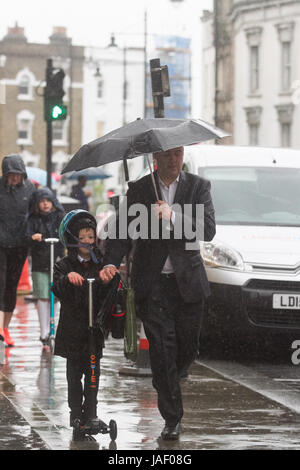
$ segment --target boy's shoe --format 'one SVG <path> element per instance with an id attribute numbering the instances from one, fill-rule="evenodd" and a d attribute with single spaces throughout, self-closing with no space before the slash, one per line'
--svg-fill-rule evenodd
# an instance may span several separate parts
<path id="1" fill-rule="evenodd" d="M 84 427 L 82 426 L 80 418 L 71 418 L 70 421 L 71 426 L 73 427 L 73 431 L 72 440 L 75 441 L 81 441 L 85 440 L 85 434 Z"/>
<path id="2" fill-rule="evenodd" d="M 45 338 L 40 337 L 40 341 L 41 341 L 44 347 L 49 346 L 49 336 L 48 336 Z"/>
<path id="3" fill-rule="evenodd" d="M 9 328 L 5 328 L 3 329 L 4 333 L 4 340 L 7 346 L 9 347 L 13 347 L 15 343 L 14 342 L 10 336 L 8 329 Z"/>

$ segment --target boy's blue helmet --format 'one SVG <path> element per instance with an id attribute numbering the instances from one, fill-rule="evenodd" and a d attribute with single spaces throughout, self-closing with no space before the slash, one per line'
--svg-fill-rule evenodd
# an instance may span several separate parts
<path id="1" fill-rule="evenodd" d="M 76 209 L 67 213 L 62 220 L 60 224 L 59 231 L 59 238 L 62 244 L 67 248 L 69 244 L 73 245 L 77 242 L 78 234 L 80 228 L 92 228 L 95 232 L 96 236 L 96 229 L 97 225 L 95 217 L 89 212 L 85 210 L 81 209 Z"/>

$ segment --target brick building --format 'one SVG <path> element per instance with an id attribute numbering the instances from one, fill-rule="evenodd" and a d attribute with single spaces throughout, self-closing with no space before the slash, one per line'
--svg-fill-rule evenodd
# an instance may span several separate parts
<path id="1" fill-rule="evenodd" d="M 8 28 L 8 33 L 0 42 L 0 160 L 3 156 L 13 153 L 21 153 L 26 163 L 46 169 L 46 125 L 43 114 L 43 96 L 45 84 L 45 72 L 47 59 L 52 58 L 54 67 L 64 68 L 65 74 L 64 84 L 66 93 L 64 99 L 68 109 L 68 116 L 66 121 L 60 121 L 53 124 L 53 170 L 60 171 L 67 159 L 81 146 L 83 74 L 84 48 L 80 46 L 73 46 L 71 39 L 67 37 L 66 29 L 62 27 L 55 27 L 48 44 L 34 43 L 28 42 L 23 29 L 16 24 L 13 28 Z"/>

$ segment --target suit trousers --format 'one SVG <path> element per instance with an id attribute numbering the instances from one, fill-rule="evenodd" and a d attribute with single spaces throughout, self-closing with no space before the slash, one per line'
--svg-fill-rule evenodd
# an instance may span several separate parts
<path id="1" fill-rule="evenodd" d="M 139 315 L 142 321 L 149 344 L 149 353 L 153 379 L 153 385 L 158 395 L 158 407 L 161 414 L 167 424 L 172 426 L 177 424 L 183 416 L 183 408 L 180 384 L 180 379 L 197 356 L 199 344 L 199 337 L 203 313 L 203 301 L 195 303 L 188 303 L 184 302 L 179 292 L 175 276 L 169 277 L 161 275 L 158 281 L 154 282 L 146 302 L 139 306 Z"/>

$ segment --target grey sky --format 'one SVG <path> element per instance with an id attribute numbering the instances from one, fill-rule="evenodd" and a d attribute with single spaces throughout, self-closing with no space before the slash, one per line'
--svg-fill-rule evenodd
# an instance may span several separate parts
<path id="1" fill-rule="evenodd" d="M 8 0 L 2 7 L 1 12 L 0 35 L 1 39 L 6 33 L 8 26 L 13 26 L 16 21 L 25 28 L 25 33 L 29 42 L 48 42 L 48 38 L 51 34 L 53 26 L 67 26 L 68 36 L 72 38 L 74 44 L 94 46 L 106 46 L 113 31 L 118 37 L 120 42 L 125 42 L 129 46 L 141 41 L 144 29 L 144 13 L 147 8 L 148 15 L 148 34 L 162 33 L 160 34 L 181 33 L 188 33 L 199 20 L 203 9 L 211 9 L 213 0 L 185 0 L 175 5 L 169 0 L 86 0 L 82 1 L 76 0 Z"/>

